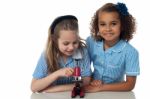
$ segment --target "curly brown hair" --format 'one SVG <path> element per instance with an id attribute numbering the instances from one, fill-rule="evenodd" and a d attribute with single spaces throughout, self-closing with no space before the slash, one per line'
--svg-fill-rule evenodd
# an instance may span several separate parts
<path id="1" fill-rule="evenodd" d="M 120 20 L 121 24 L 121 30 L 120 39 L 128 41 L 132 39 L 133 38 L 133 34 L 135 33 L 136 28 L 135 19 L 131 14 L 125 15 L 121 14 L 118 9 L 117 10 L 116 4 L 110 3 L 106 3 L 105 5 L 98 9 L 92 18 L 90 25 L 91 35 L 95 38 L 93 39 L 98 40 L 100 41 L 104 39 L 98 34 L 99 30 L 98 25 L 98 19 L 99 21 L 98 16 L 99 15 L 103 12 L 117 12 L 119 15 Z"/>

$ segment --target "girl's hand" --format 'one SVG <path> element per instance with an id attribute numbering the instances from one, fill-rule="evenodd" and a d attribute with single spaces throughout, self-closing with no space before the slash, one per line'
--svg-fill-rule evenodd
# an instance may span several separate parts
<path id="1" fill-rule="evenodd" d="M 64 68 L 57 70 L 59 71 L 56 71 L 58 75 L 58 76 L 65 77 L 69 77 L 73 75 L 74 71 L 74 69 L 69 67 L 65 68 Z"/>
<path id="2" fill-rule="evenodd" d="M 89 84 L 92 86 L 101 86 L 102 85 L 102 81 L 100 80 L 94 80 Z"/>
<path id="3" fill-rule="evenodd" d="M 95 86 L 89 85 L 84 87 L 85 92 L 91 93 L 96 92 L 102 91 L 101 90 L 101 86 Z"/>

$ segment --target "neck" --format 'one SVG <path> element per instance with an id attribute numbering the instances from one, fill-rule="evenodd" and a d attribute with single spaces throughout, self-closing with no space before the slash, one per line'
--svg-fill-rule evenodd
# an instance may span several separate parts
<path id="1" fill-rule="evenodd" d="M 63 55 L 62 54 L 62 59 L 65 64 L 67 60 L 67 56 Z"/>
<path id="2" fill-rule="evenodd" d="M 113 41 L 104 41 L 104 50 L 105 50 L 115 45 L 119 40 L 120 39 Z"/>

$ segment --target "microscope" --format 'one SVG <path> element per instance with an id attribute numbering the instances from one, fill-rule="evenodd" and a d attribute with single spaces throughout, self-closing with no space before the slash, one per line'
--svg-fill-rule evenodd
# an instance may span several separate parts
<path id="1" fill-rule="evenodd" d="M 84 98 L 84 94 L 85 96 L 83 87 L 82 83 L 83 85 L 81 75 L 80 61 L 82 58 L 82 57 L 81 53 L 78 49 L 73 57 L 75 61 L 76 65 L 74 69 L 74 74 L 73 74 L 75 85 L 72 91 L 71 96 L 73 98 L 74 98 L 78 95 L 81 97 L 79 98 Z"/>

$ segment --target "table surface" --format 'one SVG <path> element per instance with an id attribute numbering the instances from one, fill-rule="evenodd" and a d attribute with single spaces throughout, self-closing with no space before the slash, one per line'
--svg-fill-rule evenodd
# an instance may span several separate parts
<path id="1" fill-rule="evenodd" d="M 31 95 L 31 99 L 135 99 L 135 97 L 134 92 L 103 92 L 89 93 L 85 93 L 85 97 L 84 98 L 80 98 L 78 95 L 76 98 L 71 98 L 71 92 L 58 92 L 56 93 L 32 93 Z"/>

